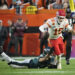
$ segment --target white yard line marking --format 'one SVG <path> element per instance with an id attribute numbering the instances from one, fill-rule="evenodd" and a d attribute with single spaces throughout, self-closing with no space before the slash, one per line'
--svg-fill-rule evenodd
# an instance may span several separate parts
<path id="1" fill-rule="evenodd" d="M 31 73 L 35 74 L 38 73 L 36 74 L 43 73 L 54 73 L 52 74 L 58 73 L 62 74 L 67 73 L 74 73 L 75 75 L 75 71 L 31 71 L 29 72 L 8 72 L 6 73 L 11 73 L 16 74 L 14 73 L 20 74 L 18 73 L 25 74 L 31 74 Z"/>
<path id="2" fill-rule="evenodd" d="M 30 59 L 33 58 L 31 59 L 36 58 L 38 57 L 11 57 L 14 59 Z M 62 57 L 62 59 L 65 59 L 65 57 Z M 75 59 L 75 58 L 70 57 L 72 58 L 69 59 Z"/>
<path id="3" fill-rule="evenodd" d="M 33 58 L 31 59 L 36 58 L 38 57 L 12 57 L 10 58 L 17 59 L 24 59 L 22 60 L 26 59 L 30 59 Z M 62 57 L 62 59 L 65 59 L 65 57 Z M 75 59 L 75 58 L 70 57 L 72 58 L 69 59 Z M 2 59 L 0 56 L 0 61 Z"/>

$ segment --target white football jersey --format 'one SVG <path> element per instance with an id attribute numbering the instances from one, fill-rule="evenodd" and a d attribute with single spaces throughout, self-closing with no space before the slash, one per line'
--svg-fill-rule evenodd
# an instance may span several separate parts
<path id="1" fill-rule="evenodd" d="M 44 24 L 40 26 L 39 29 L 42 33 L 43 32 L 47 31 L 46 28 L 47 30 L 48 26 L 47 24 Z"/>
<path id="2" fill-rule="evenodd" d="M 46 23 L 46 24 L 49 28 L 48 33 L 49 31 L 49 38 L 52 39 L 56 39 L 60 37 L 61 36 L 62 38 L 62 31 L 66 28 L 68 29 L 66 30 L 70 30 L 68 31 L 72 30 L 72 28 L 69 24 L 67 19 L 65 19 L 60 23 L 62 24 L 59 24 L 56 17 L 54 18 L 48 19 Z"/>

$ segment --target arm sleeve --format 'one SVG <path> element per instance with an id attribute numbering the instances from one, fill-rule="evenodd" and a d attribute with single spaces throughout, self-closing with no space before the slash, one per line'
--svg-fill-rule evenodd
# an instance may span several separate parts
<path id="1" fill-rule="evenodd" d="M 72 29 L 72 28 L 69 24 L 67 27 L 68 32 L 69 31 L 73 30 Z"/>
<path id="2" fill-rule="evenodd" d="M 64 23 L 65 27 L 65 29 L 66 27 L 68 31 L 71 31 L 72 29 L 73 28 L 69 25 L 68 20 L 66 20 L 64 21 L 65 25 Z"/>
<path id="3" fill-rule="evenodd" d="M 46 23 L 49 28 L 51 28 L 52 24 L 52 22 L 49 18 Z"/>
<path id="4" fill-rule="evenodd" d="M 45 30 L 43 29 L 48 28 L 48 25 L 46 24 L 44 24 L 40 26 L 39 29 L 41 32 L 45 32 Z"/>
<path id="5" fill-rule="evenodd" d="M 42 32 L 46 31 L 43 29 L 47 28 L 51 28 L 52 24 L 51 20 L 49 18 L 46 23 L 39 27 L 39 30 Z"/>

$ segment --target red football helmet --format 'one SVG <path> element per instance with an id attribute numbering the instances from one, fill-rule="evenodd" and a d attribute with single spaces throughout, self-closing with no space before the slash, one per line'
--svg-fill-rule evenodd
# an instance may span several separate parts
<path id="1" fill-rule="evenodd" d="M 63 19 L 66 15 L 65 11 L 63 10 L 58 10 L 56 14 L 58 17 L 63 17 Z"/>
<path id="2" fill-rule="evenodd" d="M 56 14 L 59 24 L 60 23 L 65 19 L 66 14 L 64 10 L 58 10 Z"/>

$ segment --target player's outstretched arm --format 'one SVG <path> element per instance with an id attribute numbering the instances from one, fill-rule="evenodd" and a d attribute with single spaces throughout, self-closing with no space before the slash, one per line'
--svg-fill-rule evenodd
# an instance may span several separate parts
<path id="1" fill-rule="evenodd" d="M 39 59 L 39 62 L 42 62 L 48 59 L 49 58 L 49 54 L 46 54 L 46 56 L 42 58 Z"/>

